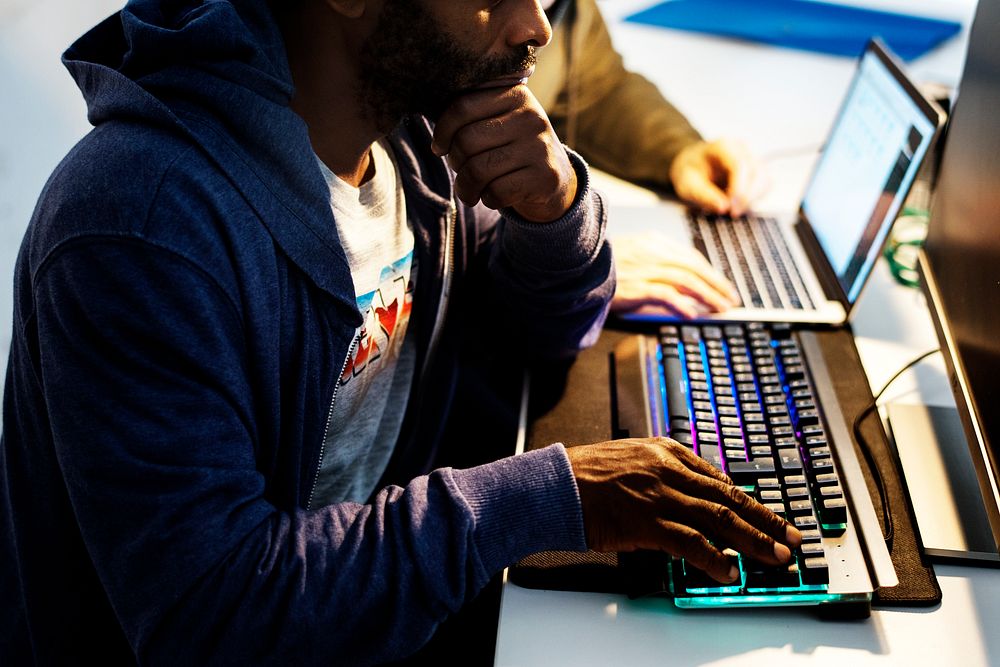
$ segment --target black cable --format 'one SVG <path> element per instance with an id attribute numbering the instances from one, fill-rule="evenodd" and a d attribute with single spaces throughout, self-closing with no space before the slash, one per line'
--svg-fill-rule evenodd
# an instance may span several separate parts
<path id="1" fill-rule="evenodd" d="M 878 490 L 882 512 L 883 522 L 883 538 L 891 552 L 894 535 L 894 527 L 891 511 L 891 504 L 881 472 L 876 462 L 870 445 L 861 434 L 860 427 L 862 421 L 877 408 L 879 400 L 889 386 L 905 372 L 932 355 L 939 352 L 939 348 L 924 353 L 913 359 L 897 371 L 883 386 L 876 394 L 871 402 L 855 417 L 852 428 L 853 435 L 865 459 Z"/>

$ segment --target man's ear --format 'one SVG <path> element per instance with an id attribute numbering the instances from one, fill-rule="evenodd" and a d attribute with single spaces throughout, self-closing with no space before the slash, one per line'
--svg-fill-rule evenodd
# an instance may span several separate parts
<path id="1" fill-rule="evenodd" d="M 324 0 L 331 9 L 347 18 L 356 19 L 360 18 L 364 15 L 369 4 L 369 0 Z"/>

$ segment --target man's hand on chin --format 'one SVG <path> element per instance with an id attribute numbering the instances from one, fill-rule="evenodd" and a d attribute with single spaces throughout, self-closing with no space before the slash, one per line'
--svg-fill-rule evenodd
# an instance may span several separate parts
<path id="1" fill-rule="evenodd" d="M 432 148 L 437 155 L 445 155 L 456 174 L 457 197 L 470 206 L 481 200 L 485 206 L 495 209 L 510 207 L 527 220 L 542 223 L 557 220 L 565 214 L 575 200 L 578 184 L 575 170 L 541 106 L 525 84 L 519 83 L 506 87 L 486 88 L 461 95 L 445 110 L 436 123 Z"/>

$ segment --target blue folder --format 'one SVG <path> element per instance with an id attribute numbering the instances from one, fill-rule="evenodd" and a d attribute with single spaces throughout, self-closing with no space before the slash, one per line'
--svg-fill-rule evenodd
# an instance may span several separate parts
<path id="1" fill-rule="evenodd" d="M 857 58 L 861 54 L 870 38 L 879 36 L 894 53 L 907 62 L 917 58 L 960 31 L 961 23 L 809 0 L 669 0 L 627 17 L 626 21 L 745 39 L 781 46 Z"/>

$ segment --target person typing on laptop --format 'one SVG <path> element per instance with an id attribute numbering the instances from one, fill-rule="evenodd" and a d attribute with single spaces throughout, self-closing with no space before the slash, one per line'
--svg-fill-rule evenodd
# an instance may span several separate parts
<path id="1" fill-rule="evenodd" d="M 594 166 L 625 180 L 671 190 L 685 203 L 710 212 L 738 216 L 747 212 L 760 189 L 756 162 L 740 142 L 731 140 L 705 141 L 684 116 L 644 76 L 627 70 L 614 46 L 595 0 L 542 0 L 543 5 L 553 22 L 553 41 L 539 52 L 537 69 L 529 84 L 564 141 Z M 648 235 L 616 237 L 614 241 L 618 286 L 612 305 L 613 312 L 626 313 L 642 308 L 658 308 L 688 318 L 733 307 L 738 298 L 732 284 L 696 250 L 672 244 L 656 231 Z"/>
<path id="2" fill-rule="evenodd" d="M 531 74 L 533 50 L 549 41 L 550 28 L 536 0 L 285 0 L 135 0 L 78 40 L 63 56 L 89 103 L 93 129 L 57 168 L 41 196 L 17 261 L 14 327 L 0 441 L 0 663 L 201 664 L 374 664 L 412 654 L 495 574 L 526 554 L 549 549 L 659 549 L 684 556 L 721 581 L 735 576 L 725 546 L 767 563 L 783 562 L 800 538 L 795 529 L 680 445 L 662 438 L 544 449 L 466 470 L 437 467 L 436 444 L 450 403 L 467 306 L 483 301 L 525 356 L 565 357 L 594 342 L 614 284 L 603 206 L 582 160 L 563 146 L 522 79 Z"/>

